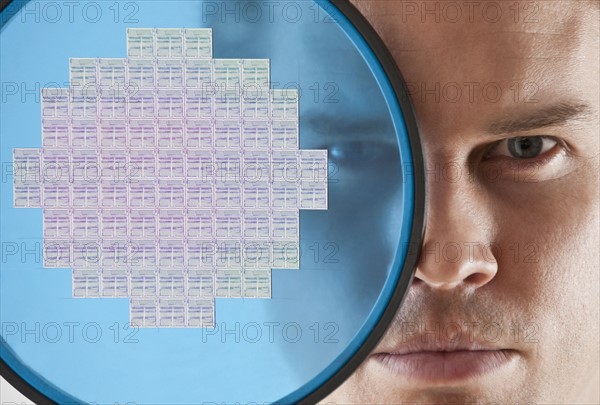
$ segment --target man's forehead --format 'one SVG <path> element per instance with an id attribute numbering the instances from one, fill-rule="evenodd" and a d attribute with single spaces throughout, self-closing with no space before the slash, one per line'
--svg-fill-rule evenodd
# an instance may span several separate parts
<path id="1" fill-rule="evenodd" d="M 592 83 L 584 84 L 592 71 L 598 71 L 598 54 L 597 23 L 591 23 L 593 15 L 597 16 L 597 7 L 590 8 L 590 3 L 555 1 L 486 1 L 474 2 L 367 0 L 353 0 L 387 45 L 404 75 L 424 131 L 445 129 L 462 132 L 470 130 L 480 131 L 500 116 L 544 107 L 543 102 L 556 103 L 565 100 L 585 99 Z"/>
<path id="2" fill-rule="evenodd" d="M 517 45 L 497 42 L 516 38 L 523 44 L 527 41 L 534 42 L 536 46 L 529 48 L 521 48 L 522 52 L 536 53 L 541 46 L 541 42 L 559 44 L 566 50 L 571 42 L 577 41 L 579 36 L 594 35 L 585 31 L 585 22 L 597 20 L 597 13 L 589 13 L 595 9 L 588 6 L 599 2 L 553 0 L 549 1 L 500 1 L 456 2 L 432 0 L 406 1 L 402 0 L 351 0 L 375 28 L 392 51 L 412 52 L 417 51 L 438 51 L 450 48 L 470 47 L 486 42 L 492 42 L 497 49 L 511 48 L 514 53 Z"/>
<path id="3" fill-rule="evenodd" d="M 434 21 L 439 24 L 445 22 L 456 25 L 461 22 L 477 23 L 482 22 L 496 24 L 502 21 L 507 22 L 511 19 L 515 24 L 524 23 L 529 24 L 538 22 L 538 17 L 549 13 L 555 16 L 570 16 L 576 13 L 590 14 L 591 12 L 600 10 L 600 0 L 489 0 L 467 1 L 427 0 L 349 0 L 364 14 L 373 17 L 392 17 L 404 23 L 418 20 L 423 23 L 427 21 Z"/>

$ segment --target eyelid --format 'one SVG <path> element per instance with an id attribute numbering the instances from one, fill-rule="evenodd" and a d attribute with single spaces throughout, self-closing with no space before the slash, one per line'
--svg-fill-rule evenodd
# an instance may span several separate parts
<path id="1" fill-rule="evenodd" d="M 501 143 L 505 143 L 515 137 L 496 142 L 483 160 L 482 170 L 483 178 L 491 182 L 502 181 L 508 181 L 511 183 L 536 183 L 554 179 L 561 177 L 571 172 L 574 168 L 570 159 L 567 159 L 572 156 L 568 144 L 562 139 L 550 136 L 539 136 L 552 141 L 551 147 L 546 150 L 535 157 L 529 158 L 518 158 L 511 155 L 510 153 L 506 156 L 501 154 L 491 155 L 491 153 L 499 147 Z"/>
<path id="2" fill-rule="evenodd" d="M 528 138 L 542 138 L 544 143 L 542 150 L 538 156 L 530 158 L 519 158 L 512 155 L 508 147 L 508 142 L 511 140 L 519 138 L 520 137 L 513 137 L 502 140 L 494 144 L 488 151 L 485 155 L 486 160 L 491 158 L 498 157 L 505 157 L 521 161 L 538 159 L 546 153 L 550 151 L 558 145 L 562 145 L 561 141 L 551 136 L 531 136 Z M 503 153 L 493 153 L 501 149 Z M 548 141 L 552 142 L 549 144 L 546 142 Z"/>

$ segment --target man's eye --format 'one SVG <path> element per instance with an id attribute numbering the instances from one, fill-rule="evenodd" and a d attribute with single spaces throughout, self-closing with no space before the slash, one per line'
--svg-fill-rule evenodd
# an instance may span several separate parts
<path id="1" fill-rule="evenodd" d="M 558 178 L 570 172 L 573 168 L 569 147 L 562 139 L 549 136 L 522 136 L 503 140 L 492 145 L 488 152 L 484 155 L 482 169 L 484 173 L 494 173 L 494 179 L 506 179 L 518 182 L 539 182 Z"/>
<path id="2" fill-rule="evenodd" d="M 555 147 L 558 142 L 550 137 L 542 136 L 534 136 L 530 137 L 517 137 L 504 140 L 499 143 L 495 147 L 487 156 L 489 158 L 496 156 L 506 156 L 518 159 L 532 159 L 542 155 Z"/>

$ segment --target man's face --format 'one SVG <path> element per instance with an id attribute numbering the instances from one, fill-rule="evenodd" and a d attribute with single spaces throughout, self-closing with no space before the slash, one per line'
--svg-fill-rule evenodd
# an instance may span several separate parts
<path id="1" fill-rule="evenodd" d="M 557 1 L 522 2 L 352 1 L 382 37 L 407 81 L 421 130 L 427 169 L 428 215 L 422 255 L 410 291 L 392 326 L 369 359 L 327 400 L 339 403 L 598 403 L 599 318 L 599 128 L 598 123 L 599 89 L 598 3 Z"/>

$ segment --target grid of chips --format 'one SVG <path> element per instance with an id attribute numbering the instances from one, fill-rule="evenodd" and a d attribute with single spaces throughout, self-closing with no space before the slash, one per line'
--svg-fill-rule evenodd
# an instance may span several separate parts
<path id="1" fill-rule="evenodd" d="M 271 269 L 299 269 L 299 209 L 327 210 L 327 150 L 298 150 L 298 91 L 270 89 L 269 59 L 212 59 L 212 31 L 208 29 L 127 29 L 127 59 L 70 59 L 70 88 L 42 90 L 42 148 L 14 149 L 14 207 L 43 209 L 44 268 L 73 268 L 73 297 L 115 297 L 130 298 L 130 321 L 142 327 L 213 327 L 215 322 L 214 298 L 271 298 Z"/>

